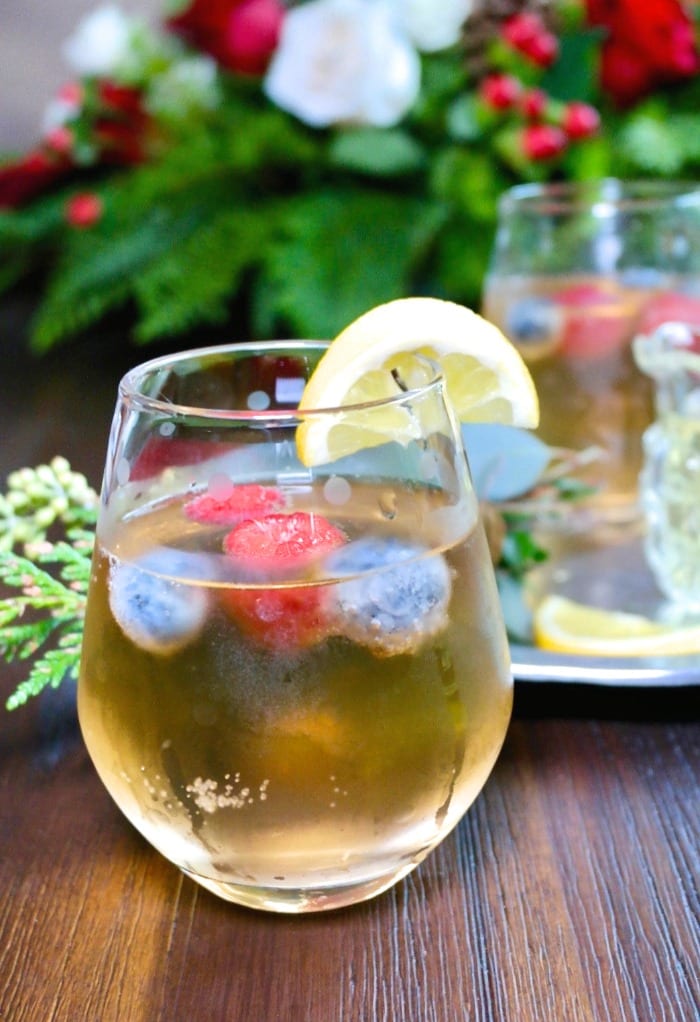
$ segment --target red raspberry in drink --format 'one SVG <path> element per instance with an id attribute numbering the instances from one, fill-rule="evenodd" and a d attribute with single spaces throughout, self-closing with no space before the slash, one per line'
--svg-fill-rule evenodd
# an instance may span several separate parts
<path id="1" fill-rule="evenodd" d="M 694 296 L 677 292 L 668 292 L 652 297 L 643 310 L 638 327 L 638 332 L 644 334 L 651 333 L 663 323 L 673 321 L 700 324 L 700 296 Z"/>
<path id="2" fill-rule="evenodd" d="M 258 519 L 282 509 L 285 503 L 283 495 L 279 489 L 256 484 L 241 484 L 216 492 L 200 493 L 185 504 L 184 511 L 188 518 L 199 523 L 224 526 L 233 526 L 247 519 Z"/>
<path id="3" fill-rule="evenodd" d="M 629 333 L 629 307 L 614 285 L 602 284 L 576 284 L 556 293 L 553 297 L 565 309 L 565 324 L 561 347 L 562 354 L 579 359 L 594 359 L 604 356 L 628 341 Z"/>
<path id="4" fill-rule="evenodd" d="M 314 562 L 347 542 L 345 534 L 321 515 L 299 511 L 288 514 L 274 513 L 257 520 L 249 519 L 236 526 L 224 539 L 224 551 L 246 575 L 248 584 L 257 580 L 272 583 L 279 579 L 278 588 L 230 588 L 222 591 L 222 600 L 226 609 L 244 631 L 259 643 L 273 650 L 284 650 L 305 648 L 321 640 L 326 634 L 330 619 L 329 587 L 314 585 L 289 586 L 283 583 L 290 577 L 300 573 Z"/>

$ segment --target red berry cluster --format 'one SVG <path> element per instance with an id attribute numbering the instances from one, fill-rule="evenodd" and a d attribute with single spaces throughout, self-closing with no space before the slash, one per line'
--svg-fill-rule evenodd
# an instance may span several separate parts
<path id="1" fill-rule="evenodd" d="M 578 101 L 563 103 L 553 100 L 543 89 L 526 84 L 519 75 L 510 71 L 495 71 L 485 76 L 480 85 L 479 95 L 482 102 L 489 111 L 501 114 L 514 115 L 522 121 L 519 136 L 519 152 L 531 161 L 546 161 L 561 155 L 571 143 L 591 136 L 597 132 L 600 122 L 598 111 L 588 104 Z M 505 21 L 501 31 L 502 41 L 530 67 L 544 70 L 556 60 L 559 50 L 558 40 L 546 27 L 541 17 L 537 13 L 525 11 L 514 15 Z"/>
<path id="2" fill-rule="evenodd" d="M 523 11 L 512 16 L 505 22 L 502 31 L 502 37 L 512 48 L 540 67 L 545 68 L 551 65 L 558 55 L 559 47 L 557 38 L 545 26 L 540 16 L 533 12 Z"/>

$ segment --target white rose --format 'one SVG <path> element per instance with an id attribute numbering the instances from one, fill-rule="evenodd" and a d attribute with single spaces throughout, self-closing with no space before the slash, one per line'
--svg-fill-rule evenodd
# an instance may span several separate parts
<path id="1" fill-rule="evenodd" d="M 390 0 L 396 17 L 419 50 L 426 52 L 432 52 L 447 48 L 457 43 L 464 23 L 474 6 L 473 0 Z"/>
<path id="2" fill-rule="evenodd" d="M 81 21 L 73 34 L 63 46 L 63 54 L 70 67 L 79 75 L 111 75 L 124 63 L 128 61 L 131 32 L 131 21 L 116 5 L 107 5 L 96 10 Z"/>
<path id="3" fill-rule="evenodd" d="M 394 125 L 416 101 L 420 86 L 420 62 L 417 52 L 397 23 L 387 3 L 370 0 L 311 0 L 289 11 L 284 20 L 279 44 L 265 78 L 264 90 L 272 101 L 310 125 L 321 127 L 343 122 L 364 123 L 380 126 Z"/>

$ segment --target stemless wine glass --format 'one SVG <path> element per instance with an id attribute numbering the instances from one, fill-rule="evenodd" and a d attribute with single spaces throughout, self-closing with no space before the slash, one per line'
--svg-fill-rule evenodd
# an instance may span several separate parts
<path id="1" fill-rule="evenodd" d="M 518 347 L 529 366 L 540 398 L 541 416 L 539 436 L 553 446 L 587 453 L 588 466 L 579 476 L 595 490 L 592 497 L 576 504 L 582 513 L 571 519 L 585 525 L 602 521 L 625 522 L 637 517 L 637 482 L 641 464 L 641 435 L 653 417 L 652 389 L 633 361 L 630 341 L 637 332 L 648 333 L 669 319 L 700 320 L 700 186 L 684 182 L 602 180 L 586 182 L 515 186 L 500 199 L 497 232 L 483 298 L 484 311 Z"/>
<path id="2" fill-rule="evenodd" d="M 497 590 L 459 433 L 438 367 L 420 358 L 403 365 L 395 396 L 349 408 L 302 412 L 296 407 L 304 383 L 326 348 L 321 342 L 269 342 L 202 349 L 146 362 L 122 379 L 109 446 L 86 619 L 79 690 L 79 719 L 88 751 L 105 786 L 128 819 L 161 853 L 202 886 L 232 902 L 285 913 L 329 909 L 361 901 L 388 888 L 415 867 L 457 823 L 485 782 L 504 740 L 512 706 L 512 679 Z M 334 449 L 335 461 L 309 465 L 299 458 L 302 431 L 306 450 Z"/>

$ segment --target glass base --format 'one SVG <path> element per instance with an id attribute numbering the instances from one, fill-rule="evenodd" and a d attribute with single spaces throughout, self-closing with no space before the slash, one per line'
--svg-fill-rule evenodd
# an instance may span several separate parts
<path id="1" fill-rule="evenodd" d="M 202 876 L 183 868 L 182 872 L 207 890 L 225 900 L 249 908 L 287 914 L 298 914 L 332 910 L 350 906 L 368 900 L 385 892 L 413 870 L 418 863 L 414 860 L 398 870 L 362 881 L 356 881 L 350 884 L 315 888 L 289 888 L 260 886 L 222 881 Z"/>

